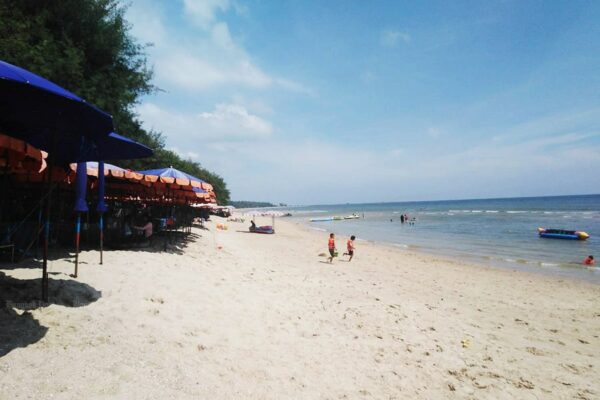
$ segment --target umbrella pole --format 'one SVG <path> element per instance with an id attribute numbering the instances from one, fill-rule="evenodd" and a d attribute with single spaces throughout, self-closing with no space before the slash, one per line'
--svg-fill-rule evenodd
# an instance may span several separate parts
<path id="1" fill-rule="evenodd" d="M 48 262 L 48 252 L 50 236 L 50 218 L 51 202 L 52 198 L 51 194 L 52 186 L 52 173 L 54 165 L 54 156 L 52 151 L 48 156 L 49 160 L 46 172 L 46 183 L 47 193 L 45 205 L 44 239 L 43 250 L 42 277 L 42 299 L 44 302 L 48 302 L 49 283 L 47 266 Z"/>
<path id="2" fill-rule="evenodd" d="M 81 217 L 81 213 L 77 211 L 76 229 L 75 246 L 76 244 L 75 262 L 74 277 L 77 278 L 78 274 L 79 249 L 80 247 L 80 237 Z"/>
<path id="3" fill-rule="evenodd" d="M 103 242 L 104 238 L 103 219 L 103 214 L 101 211 L 99 219 L 100 239 L 100 265 L 103 265 Z"/>

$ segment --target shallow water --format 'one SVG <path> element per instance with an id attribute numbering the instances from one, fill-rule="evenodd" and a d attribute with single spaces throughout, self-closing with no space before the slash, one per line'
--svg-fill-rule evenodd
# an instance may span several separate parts
<path id="1" fill-rule="evenodd" d="M 362 239 L 388 243 L 402 247 L 505 267 L 576 277 L 600 284 L 600 268 L 585 268 L 580 262 L 590 253 L 600 258 L 600 195 L 574 196 L 472 200 L 367 204 L 323 205 L 288 208 L 294 217 L 308 223 L 311 227 L 343 236 L 354 235 Z M 592 236 L 586 241 L 577 241 L 540 238 L 537 233 L 538 227 L 585 231 Z M 365 217 L 357 220 L 310 222 L 311 218 L 339 215 L 347 215 L 355 213 Z M 410 218 L 416 218 L 414 225 L 400 223 L 400 213 L 408 213 Z"/>

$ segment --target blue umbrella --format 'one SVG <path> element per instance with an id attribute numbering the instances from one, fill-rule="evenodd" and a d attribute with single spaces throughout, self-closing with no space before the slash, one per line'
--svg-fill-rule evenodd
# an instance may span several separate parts
<path id="1" fill-rule="evenodd" d="M 153 152 L 150 148 L 131 139 L 125 137 L 111 131 L 109 135 L 97 138 L 91 147 L 87 148 L 82 158 L 87 159 L 103 160 L 110 159 L 138 159 L 152 156 Z M 97 210 L 100 214 L 99 218 L 100 240 L 100 264 L 103 265 L 103 241 L 104 237 L 103 226 L 103 215 L 106 210 L 104 199 L 105 186 L 104 161 L 98 161 L 98 203 Z M 75 211 L 77 212 L 76 235 L 76 246 L 75 267 L 74 276 L 77 277 L 78 271 L 78 261 L 80 237 L 80 226 L 81 212 L 87 211 L 87 206 L 85 202 L 85 190 L 76 192 L 76 200 Z M 79 166 L 83 163 L 79 163 L 77 171 L 76 188 L 82 185 L 85 187 L 87 179 L 87 169 L 85 168 L 80 172 Z"/>
<path id="2" fill-rule="evenodd" d="M 93 140 L 106 136 L 113 131 L 112 117 L 63 88 L 39 76 L 19 67 L 0 61 L 0 131 L 10 136 L 15 137 L 49 153 L 49 165 L 47 169 L 46 184 L 48 192 L 45 207 L 45 217 L 42 288 L 42 299 L 48 301 L 48 282 L 47 265 L 49 234 L 49 218 L 51 206 L 51 172 L 55 161 L 64 162 L 86 161 L 83 156 L 93 145 Z"/>
<path id="3" fill-rule="evenodd" d="M 153 150 L 146 146 L 133 140 L 113 132 L 108 135 L 100 137 L 94 140 L 90 147 L 83 156 L 86 160 L 84 161 L 109 160 L 136 159 L 150 157 L 154 154 Z"/>
<path id="4" fill-rule="evenodd" d="M 173 183 L 184 186 L 192 186 L 192 190 L 195 187 L 199 187 L 206 182 L 202 180 L 172 167 L 167 168 L 155 169 L 150 170 L 137 171 L 145 175 L 153 176 L 157 176 L 161 178 L 166 178 L 167 181 L 173 178 L 174 182 Z M 170 214 L 171 217 L 173 212 L 171 208 Z M 165 183 L 171 183 L 170 181 Z"/>
<path id="5" fill-rule="evenodd" d="M 76 184 L 76 197 L 74 210 L 77 212 L 76 229 L 76 247 L 75 266 L 74 277 L 77 277 L 78 271 L 79 246 L 80 244 L 81 220 L 81 213 L 89 210 L 85 199 L 86 195 L 87 181 L 87 166 L 85 162 L 77 164 L 77 176 L 75 184 Z"/>
<path id="6" fill-rule="evenodd" d="M 201 179 L 197 178 L 182 171 L 176 169 L 172 167 L 168 167 L 170 168 L 166 168 L 147 170 L 137 171 L 145 175 L 153 176 L 157 176 L 163 178 L 170 178 L 178 180 L 185 183 L 178 183 L 184 186 L 194 186 L 198 187 L 202 185 L 202 183 L 207 183 Z"/>
<path id="7" fill-rule="evenodd" d="M 108 114 L 54 83 L 19 67 L 0 61 L 0 131 L 8 135 L 23 140 L 32 145 L 47 152 L 59 162 L 90 161 L 81 158 L 93 145 L 93 140 L 106 136 L 113 131 L 112 117 Z"/>

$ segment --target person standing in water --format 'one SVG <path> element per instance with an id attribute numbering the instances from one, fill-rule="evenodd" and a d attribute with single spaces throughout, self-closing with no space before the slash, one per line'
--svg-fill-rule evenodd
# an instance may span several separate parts
<path id="1" fill-rule="evenodd" d="M 405 218 L 403 214 L 401 214 L 400 218 L 400 222 L 403 223 L 405 222 Z"/>
<path id="2" fill-rule="evenodd" d="M 329 239 L 328 243 L 328 247 L 330 255 L 329 259 L 329 263 L 332 263 L 333 259 L 335 256 L 335 250 L 336 252 L 335 243 L 335 237 L 334 233 L 331 233 Z"/>
<path id="3" fill-rule="evenodd" d="M 344 255 L 348 255 L 349 257 L 348 261 L 349 263 L 352 259 L 354 254 L 354 249 L 355 249 L 354 245 L 354 241 L 356 238 L 353 234 L 350 239 L 347 242 L 347 253 L 344 253 Z"/>
<path id="4" fill-rule="evenodd" d="M 593 255 L 589 255 L 585 260 L 584 258 L 583 264 L 586 265 L 593 265 L 595 264 L 595 260 Z"/>

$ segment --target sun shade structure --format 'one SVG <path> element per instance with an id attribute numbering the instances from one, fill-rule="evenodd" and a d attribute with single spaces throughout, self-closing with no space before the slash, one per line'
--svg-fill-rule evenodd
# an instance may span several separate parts
<path id="1" fill-rule="evenodd" d="M 178 170 L 172 167 L 167 168 L 157 169 L 137 171 L 145 175 L 147 180 L 152 181 L 158 181 L 167 184 L 183 186 L 188 186 L 191 188 L 201 188 L 207 190 L 212 190 L 212 185 L 200 179 Z"/>
<path id="2" fill-rule="evenodd" d="M 46 161 L 47 153 L 40 150 L 30 145 L 23 141 L 0 133 L 0 168 L 10 171 L 24 171 L 41 172 L 46 166 Z"/>
<path id="3" fill-rule="evenodd" d="M 99 200 L 97 210 L 100 215 L 99 223 L 100 235 L 100 264 L 103 264 L 103 214 L 106 210 L 106 206 L 104 202 L 105 182 L 105 166 L 103 160 L 108 159 L 135 159 L 149 157 L 153 155 L 153 151 L 148 147 L 128 138 L 122 136 L 116 133 L 112 132 L 108 135 L 99 137 L 93 141 L 93 145 L 85 150 L 86 152 L 79 158 L 88 159 L 100 160 L 96 166 L 96 173 L 99 178 L 98 181 Z M 87 163 L 83 162 L 77 163 L 76 192 L 76 200 L 75 211 L 77 212 L 76 235 L 76 255 L 74 276 L 77 277 L 78 273 L 78 262 L 81 212 L 87 212 L 87 205 L 85 199 L 85 189 L 87 185 L 87 177 L 88 173 Z M 114 168 L 118 167 L 110 165 Z"/>
<path id="4" fill-rule="evenodd" d="M 113 132 L 112 132 L 106 136 L 102 136 L 94 140 L 91 146 L 83 156 L 86 161 L 108 160 L 131 159 L 135 159 L 151 157 L 154 153 L 152 149 L 142 144 Z"/>
<path id="5" fill-rule="evenodd" d="M 0 60 L 0 131 L 5 134 L 23 140 L 37 148 L 48 152 L 59 162 L 75 162 L 92 160 L 96 156 L 90 150 L 94 146 L 93 141 L 105 137 L 114 130 L 112 117 L 108 114 L 56 84 L 26 70 Z"/>
<path id="6" fill-rule="evenodd" d="M 55 163 L 80 162 L 95 159 L 104 159 L 93 151 L 99 145 L 94 142 L 106 137 L 114 130 L 112 117 L 108 114 L 54 83 L 22 68 L 0 61 L 0 130 L 5 134 L 24 141 L 37 148 L 49 152 L 49 157 L 45 188 L 46 195 L 41 196 L 44 202 L 44 239 L 42 273 L 42 300 L 48 301 L 48 278 L 47 267 L 50 226 L 50 215 L 52 196 L 52 176 Z"/>

